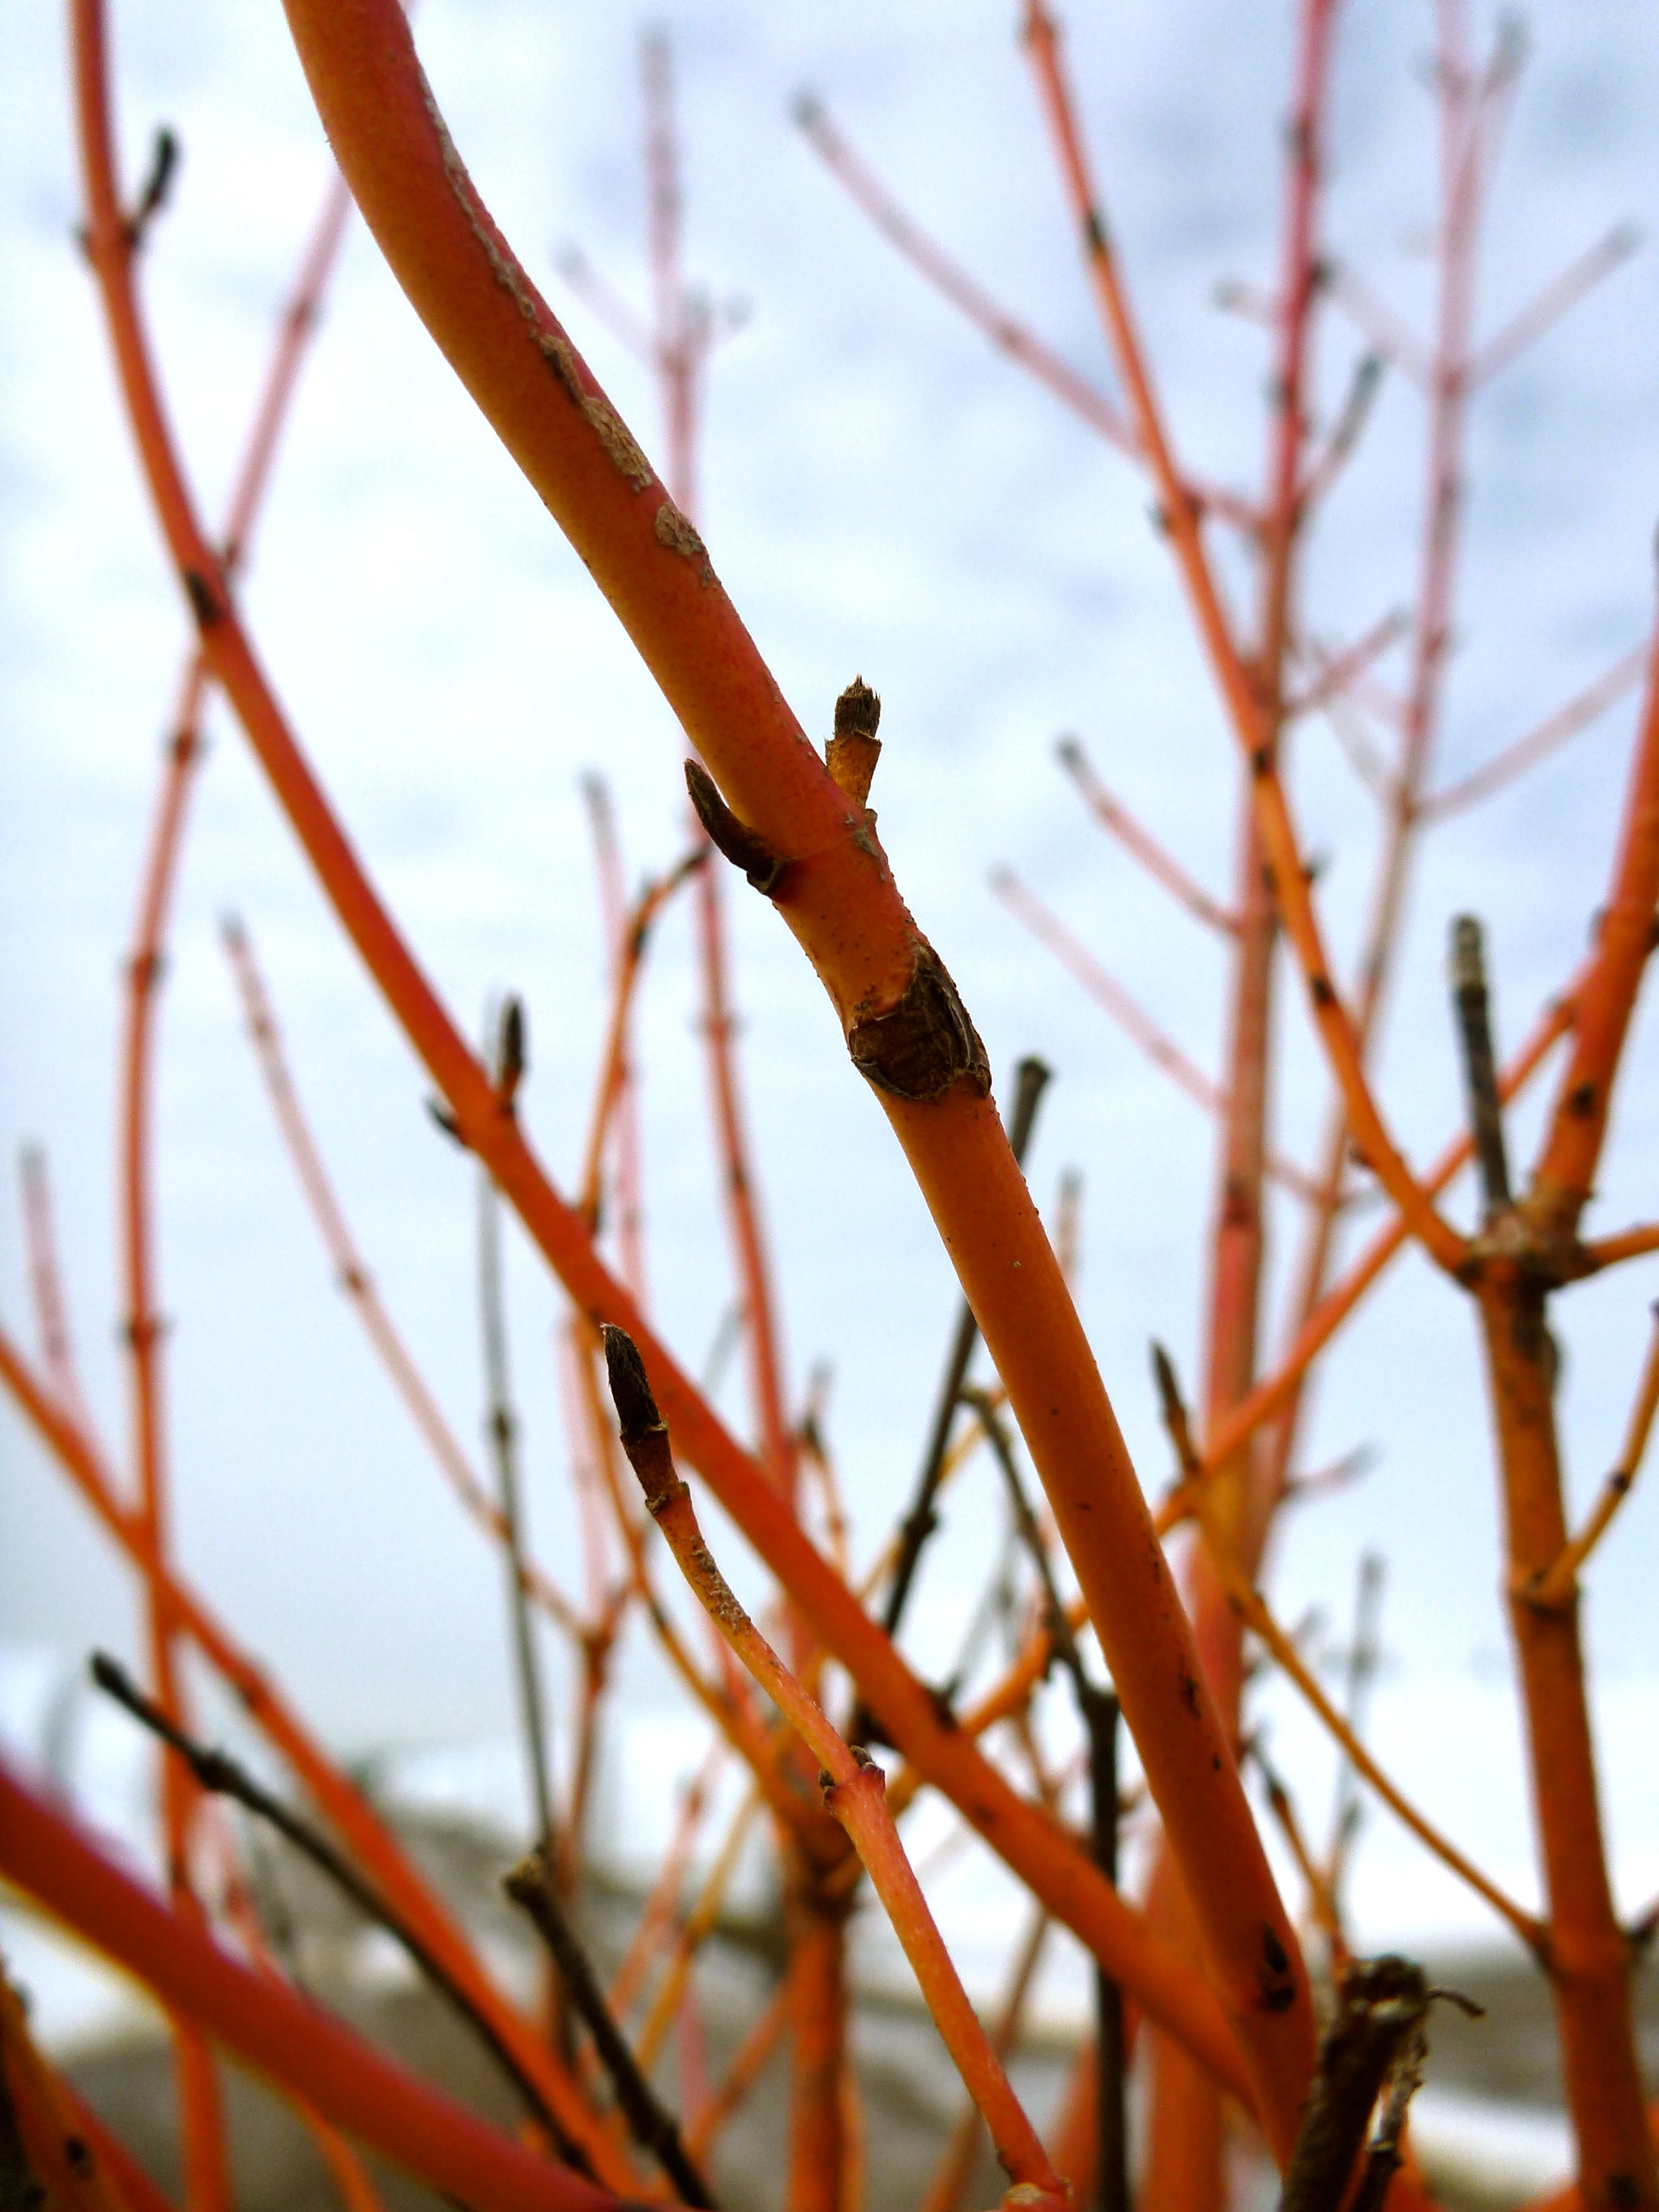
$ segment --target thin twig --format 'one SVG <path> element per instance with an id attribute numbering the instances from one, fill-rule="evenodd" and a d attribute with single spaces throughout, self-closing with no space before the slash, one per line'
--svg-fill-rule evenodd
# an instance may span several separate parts
<path id="1" fill-rule="evenodd" d="M 115 1660 L 100 1652 L 91 1661 L 92 1678 L 99 1686 L 183 1759 L 203 1791 L 228 1796 L 272 1826 L 402 1948 L 422 1975 L 471 2027 L 508 2078 L 530 2112 L 547 2130 L 564 2161 L 591 2173 L 586 2154 L 570 2139 L 539 2092 L 493 2027 L 443 1963 L 360 1871 L 307 1820 L 267 1791 L 222 1750 L 204 1748 L 170 1721 L 159 1706 L 143 1695 Z"/>
<path id="2" fill-rule="evenodd" d="M 646 2068 L 653 2064 L 666 2037 L 678 2018 L 698 1952 L 716 1930 L 761 1802 L 759 1790 L 751 1788 L 736 1811 L 696 1899 L 676 1934 L 667 1965 L 636 2037 L 638 2061 Z"/>
<path id="3" fill-rule="evenodd" d="M 1120 1711 L 1116 1696 L 1092 1682 L 1083 1662 L 1066 1607 L 1055 1583 L 1049 1553 L 1018 1474 L 1011 1441 L 995 1409 L 983 1393 L 965 1390 L 963 1395 L 976 1409 L 1004 1478 L 1015 1528 L 1032 1561 L 1043 1594 L 1046 1626 L 1054 1649 L 1069 1675 L 1086 1741 L 1091 1790 L 1091 1846 L 1095 1863 L 1114 1885 L 1118 1878 L 1119 1785 L 1117 1753 Z M 1128 2212 L 1127 2136 L 1125 2103 L 1127 2051 L 1121 1989 L 1097 1962 L 1096 1969 L 1099 2212 Z"/>
<path id="4" fill-rule="evenodd" d="M 1324 702 L 1324 716 L 1354 773 L 1382 805 L 1391 808 L 1396 802 L 1397 780 L 1374 739 L 1362 712 L 1351 697 L 1338 695 Z"/>
<path id="5" fill-rule="evenodd" d="M 1454 1000 L 1473 1136 L 1488 1225 L 1510 1206 L 1511 1197 L 1501 1108 L 1491 1029 L 1481 926 L 1474 917 L 1462 915 L 1453 924 L 1450 969 Z"/>
<path id="6" fill-rule="evenodd" d="M 1421 343 L 1403 319 L 1351 269 L 1339 262 L 1331 265 L 1327 286 L 1331 298 L 1353 321 L 1385 360 L 1425 389 L 1431 382 L 1429 358 Z"/>
<path id="7" fill-rule="evenodd" d="M 1287 721 L 1326 707 L 1350 688 L 1360 675 L 1398 640 L 1409 627 L 1409 617 L 1401 609 L 1389 610 L 1354 642 L 1339 653 L 1328 652 L 1316 641 L 1310 641 L 1308 652 L 1316 671 L 1311 683 L 1285 702 L 1285 717 Z M 1376 771 L 1374 764 L 1363 771 L 1368 781 Z"/>
<path id="8" fill-rule="evenodd" d="M 622 1085 L 614 1109 L 615 1130 L 613 1179 L 617 1194 L 618 1265 L 623 1280 L 641 1310 L 648 1310 L 649 1299 L 645 1262 L 641 1158 L 641 1140 L 637 1089 L 624 1053 Z M 609 787 L 601 775 L 591 771 L 580 779 L 594 848 L 603 919 L 612 977 L 616 979 L 630 956 L 630 939 L 621 850 Z"/>
<path id="9" fill-rule="evenodd" d="M 1297 514 L 1305 515 L 1325 497 L 1361 440 L 1381 387 L 1386 364 L 1380 355 L 1367 352 L 1356 364 L 1350 388 L 1322 451 L 1314 458 L 1297 491 Z"/>
<path id="10" fill-rule="evenodd" d="M 1007 868 L 997 868 L 989 878 L 993 890 L 1035 935 L 1049 946 L 1085 988 L 1103 1006 L 1140 1049 L 1206 1112 L 1217 1116 L 1225 1109 L 1224 1094 L 1155 1023 L 1122 987 Z M 1265 1171 L 1287 1190 L 1307 1203 L 1316 1203 L 1321 1194 L 1316 1183 L 1294 1164 L 1275 1154 L 1267 1155 Z"/>
<path id="11" fill-rule="evenodd" d="M 1659 1407 L 1659 1306 L 1654 1307 L 1655 1326 L 1620 1454 L 1580 1531 L 1570 1540 L 1548 1569 L 1522 1588 L 1522 1595 L 1534 1606 L 1547 1610 L 1571 1603 L 1575 1594 L 1577 1575 L 1634 1486 Z"/>
<path id="12" fill-rule="evenodd" d="M 286 1060 L 280 1033 L 246 926 L 232 915 L 221 920 L 221 939 L 231 965 L 249 1035 L 290 1162 L 335 1268 L 337 1285 L 351 1304 L 384 1369 L 460 1504 L 475 1523 L 501 1544 L 508 1533 L 501 1512 L 441 1413 L 382 1301 L 366 1260 L 353 1238 L 304 1112 Z M 538 1566 L 525 1565 L 529 1594 L 555 1623 L 576 1641 L 584 1629 L 569 1601 Z"/>
<path id="13" fill-rule="evenodd" d="M 703 2157 L 755 2083 L 792 2021 L 793 1993 L 788 1978 L 782 1979 L 761 2012 L 755 2016 L 728 2065 L 725 2078 L 690 2121 L 687 2130 L 688 2147 L 694 2156 Z"/>
<path id="14" fill-rule="evenodd" d="M 933 287 L 954 305 L 1001 350 L 1018 362 L 1100 434 L 1133 458 L 1138 453 L 1133 435 L 1116 406 L 993 299 L 975 280 L 966 275 L 899 206 L 830 121 L 819 98 L 803 92 L 793 104 L 793 119 L 823 161 L 872 222 Z"/>
<path id="15" fill-rule="evenodd" d="M 1311 1913 L 1329 1945 L 1334 1963 L 1340 1966 L 1348 1955 L 1336 1899 L 1328 1876 L 1319 1869 L 1309 1845 L 1288 1788 L 1270 1761 L 1258 1733 L 1249 1739 L 1244 1749 L 1261 1775 L 1271 1811 L 1304 1883 Z"/>
<path id="16" fill-rule="evenodd" d="M 607 330 L 636 359 L 648 365 L 654 363 L 657 349 L 651 331 L 624 299 L 599 274 L 580 247 L 571 241 L 558 247 L 553 259 L 558 274 Z"/>
<path id="17" fill-rule="evenodd" d="M 60 1405 L 82 1431 L 89 1437 L 94 1433 L 74 1353 L 59 1263 L 47 1158 L 44 1147 L 27 1144 L 20 1150 L 18 1164 L 29 1276 L 44 1369 Z"/>
<path id="18" fill-rule="evenodd" d="M 510 1395 L 499 1197 L 487 1167 L 478 1169 L 477 1253 L 479 1310 L 485 1376 L 486 1429 L 495 1464 L 520 1723 L 526 1753 L 536 1837 L 550 1852 L 556 1847 L 544 1702 L 528 1601 L 517 1445 L 518 1425 Z M 515 1085 L 523 1068 L 522 1018 L 512 1018 L 519 1001 L 508 1000 L 497 1017 L 495 1037 L 487 1048 L 499 1090 L 506 1096 L 509 1077 Z M 514 1032 L 520 1040 L 516 1053 L 509 1050 Z"/>
<path id="19" fill-rule="evenodd" d="M 684 2148 L 677 2122 L 659 2100 L 611 2015 L 589 1959 L 559 1899 L 551 1862 L 546 1851 L 538 1847 L 502 1877 L 502 1887 L 507 1896 L 526 1913 L 544 1941 L 573 2006 L 587 2029 L 614 2088 L 619 2106 L 636 2141 L 651 2152 L 690 2205 L 708 2209 L 718 2202 Z"/>
<path id="20" fill-rule="evenodd" d="M 1506 325 L 1481 345 L 1469 362 L 1468 374 L 1470 386 L 1481 385 L 1505 368 L 1597 283 L 1632 254 L 1642 243 L 1642 233 L 1633 223 L 1618 223 L 1549 283 Z"/>
<path id="21" fill-rule="evenodd" d="M 1220 933 L 1232 936 L 1238 931 L 1237 917 L 1209 896 L 1101 783 L 1079 739 L 1066 735 L 1056 741 L 1055 756 L 1074 782 L 1094 816 L 1140 864 L 1197 918 Z"/>
<path id="22" fill-rule="evenodd" d="M 897 1636 L 921 1554 L 937 1523 L 934 1502 L 965 1378 L 979 1340 L 978 1323 L 965 1299 L 961 1306 L 935 1405 L 934 1415 L 909 1505 L 900 1523 L 901 1541 L 883 1614 L 883 1626 L 890 1638 Z M 1009 1120 L 1009 1141 L 1017 1161 L 1023 1166 L 1040 1099 L 1052 1073 L 1040 1059 L 1028 1055 L 1017 1066 L 1015 1097 Z"/>
<path id="23" fill-rule="evenodd" d="M 1650 651 L 1645 643 L 1626 654 L 1593 684 L 1496 755 L 1480 769 L 1422 799 L 1415 808 L 1416 819 L 1423 823 L 1443 821 L 1502 787 L 1587 727 L 1638 681 L 1648 663 Z"/>

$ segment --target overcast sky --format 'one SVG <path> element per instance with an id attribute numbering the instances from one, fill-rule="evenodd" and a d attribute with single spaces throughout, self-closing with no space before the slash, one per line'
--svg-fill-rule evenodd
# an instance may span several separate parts
<path id="1" fill-rule="evenodd" d="M 1142 481 L 923 289 L 825 176 L 786 116 L 809 86 L 949 246 L 1086 375 L 1108 379 L 1008 8 L 664 6 L 680 74 L 693 272 L 750 318 L 716 364 L 702 469 L 704 532 L 723 580 L 809 729 L 856 671 L 884 699 L 876 801 L 901 884 L 1005 1070 L 1039 1050 L 1057 1072 L 1032 1157 L 1046 1208 L 1067 1166 L 1087 1182 L 1081 1302 L 1149 1486 L 1164 1476 L 1146 1344 L 1162 1337 L 1195 1380 L 1196 1316 L 1213 1188 L 1205 1120 L 996 905 L 987 872 L 1006 862 L 1041 891 L 1204 1066 L 1218 1062 L 1223 967 L 1217 948 L 1084 818 L 1051 757 L 1065 729 L 1202 880 L 1224 894 L 1232 829 L 1228 738 L 1191 641 Z M 182 1558 L 325 1729 L 344 1744 L 485 1735 L 508 1706 L 494 1561 L 455 1512 L 333 1290 L 241 1035 L 215 921 L 233 906 L 250 925 L 302 1093 L 380 1285 L 459 1432 L 479 1436 L 471 1181 L 422 1110 L 424 1084 L 300 860 L 238 733 L 222 712 L 191 823 L 163 1010 L 159 1192 L 179 1540 Z M 578 781 L 604 770 L 617 797 L 631 877 L 677 856 L 681 744 L 667 713 L 535 497 L 516 476 L 355 227 L 308 365 L 246 586 L 249 618 L 350 836 L 459 1020 L 507 987 L 524 994 L 532 1048 L 526 1119 L 568 1187 L 604 1022 L 599 924 Z M 0 18 L 0 1139 L 49 1146 L 77 1336 L 90 1393 L 116 1450 L 124 1440 L 112 1157 L 118 970 L 185 627 L 116 407 L 92 286 L 71 246 L 77 210 L 61 28 L 51 10 Z M 1655 249 L 1647 247 L 1481 400 L 1442 776 L 1483 760 L 1638 642 L 1659 507 Z M 867 1557 L 911 1476 L 953 1307 L 947 1267 L 872 1100 L 787 932 L 735 888 L 741 1049 L 792 1378 L 835 1364 L 831 1431 Z M 1218 279 L 1268 281 L 1288 33 L 1263 11 L 1140 0 L 1073 13 L 1079 95 L 1175 431 L 1194 468 L 1248 488 L 1260 478 L 1262 335 L 1212 299 Z M 161 120 L 179 132 L 184 164 L 145 263 L 156 342 L 195 481 L 210 514 L 221 503 L 327 159 L 278 10 L 118 11 L 116 49 L 128 174 Z M 1390 1563 L 1389 1639 L 1403 1687 L 1496 1679 L 1504 1665 L 1492 1484 L 1472 1325 L 1463 1301 L 1415 1261 L 1404 1261 L 1329 1365 L 1305 1449 L 1310 1466 L 1372 1440 L 1380 1457 L 1358 1486 L 1295 1518 L 1275 1591 L 1285 1617 L 1320 1598 L 1340 1617 L 1361 1552 Z M 660 444 L 645 374 L 574 302 L 553 272 L 574 240 L 643 304 L 643 205 L 635 25 L 611 10 L 426 0 L 418 33 L 445 113 L 482 191 L 597 371 L 653 450 Z M 1488 924 L 1500 1036 L 1511 1043 L 1569 973 L 1606 878 L 1632 699 L 1481 813 L 1432 836 L 1413 885 L 1381 1085 L 1404 1145 L 1425 1159 L 1457 1124 L 1442 952 L 1448 917 L 1466 907 Z M 1480 276 L 1481 321 L 1494 328 L 1561 266 L 1623 218 L 1658 216 L 1659 39 L 1637 0 L 1540 11 L 1516 106 Z M 1353 0 L 1341 13 L 1329 240 L 1421 327 L 1432 268 L 1423 252 L 1436 175 L 1427 12 Z M 686 915 L 663 927 L 642 1008 L 651 1278 L 667 1338 L 695 1367 L 731 1295 L 710 1172 Z M 9 1413 L 0 1413 L 0 1638 L 69 1664 L 131 1633 L 130 1595 L 66 1489 Z M 1410 597 L 1420 508 L 1422 406 L 1403 378 L 1387 380 L 1365 447 L 1316 542 L 1312 614 L 1321 635 L 1349 639 Z M 1653 1265 L 1572 1295 L 1564 1408 L 1576 1497 L 1587 1498 L 1624 1422 L 1658 1278 Z M 1620 1686 L 1611 1756 L 1626 1771 L 1651 1726 L 1654 1495 L 1638 1493 L 1592 1577 L 1589 1628 L 1603 1680 Z M 514 1351 L 538 1547 L 574 1582 L 573 1527 L 549 1345 L 560 1299 L 518 1244 L 511 1253 Z M 1298 740 L 1294 763 L 1340 969 L 1369 883 L 1375 811 L 1322 726 Z M 1592 1221 L 1599 1231 L 1655 1211 L 1651 1020 L 1644 1020 Z M 988 1473 L 927 1576 L 917 1650 L 938 1654 L 960 1626 L 989 1550 Z M 1293 994 L 1278 1092 L 1283 1149 L 1310 1158 L 1325 1098 Z M 29 1334 L 15 1192 L 0 1193 L 7 1325 Z M 1345 389 L 1360 342 L 1333 314 L 1320 349 L 1328 411 Z M 1519 1803 L 1512 1739 L 1492 1747 L 1492 1802 Z M 1275 1211 L 1276 1285 L 1297 1223 Z"/>

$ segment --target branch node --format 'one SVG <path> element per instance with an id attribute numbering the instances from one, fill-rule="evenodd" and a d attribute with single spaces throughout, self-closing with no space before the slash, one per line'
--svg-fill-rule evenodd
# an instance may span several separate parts
<path id="1" fill-rule="evenodd" d="M 990 1091 L 990 1070 L 984 1047 L 951 977 L 932 947 L 919 940 L 909 982 L 897 1001 L 872 1012 L 856 1009 L 847 1030 L 847 1043 L 854 1065 L 874 1087 L 909 1101 L 931 1103 L 943 1097 L 959 1079 L 966 1078 L 981 1097 Z"/>

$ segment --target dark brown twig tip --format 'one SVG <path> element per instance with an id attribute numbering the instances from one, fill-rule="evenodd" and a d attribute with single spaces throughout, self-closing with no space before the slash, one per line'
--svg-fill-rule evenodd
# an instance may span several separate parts
<path id="1" fill-rule="evenodd" d="M 834 729 L 836 736 L 859 735 L 872 738 L 877 737 L 881 713 L 880 696 L 865 684 L 860 675 L 840 694 L 835 706 Z"/>
<path id="2" fill-rule="evenodd" d="M 516 995 L 509 996 L 501 1009 L 498 1024 L 495 1079 L 498 1093 L 502 1105 L 511 1104 L 527 1068 L 527 1023 L 522 1001 Z"/>
<path id="3" fill-rule="evenodd" d="M 601 1326 L 609 1385 L 619 1421 L 621 1439 L 625 1448 L 648 1435 L 666 1432 L 638 1349 L 631 1337 L 621 1328 L 607 1323 Z"/>
<path id="4" fill-rule="evenodd" d="M 1456 916 L 1452 927 L 1449 968 L 1470 1115 L 1488 1220 L 1510 1206 L 1510 1188 L 1491 1023 L 1482 927 L 1474 916 Z"/>
<path id="5" fill-rule="evenodd" d="M 471 1148 L 453 1114 L 447 1105 L 436 1098 L 429 1097 L 425 1101 L 426 1110 L 433 1123 L 464 1151 Z"/>
<path id="6" fill-rule="evenodd" d="M 741 823 L 727 806 L 713 779 L 697 761 L 688 759 L 684 767 L 690 800 L 709 840 L 727 860 L 742 870 L 751 885 L 770 897 L 776 893 L 789 866 L 788 860 L 776 853 L 758 833 Z"/>
<path id="7" fill-rule="evenodd" d="M 178 170 L 181 149 L 177 134 L 169 127 L 162 125 L 155 133 L 150 169 L 143 189 L 128 222 L 128 234 L 135 247 L 142 243 L 153 219 L 163 210 Z"/>
<path id="8" fill-rule="evenodd" d="M 1175 1413 L 1183 1413 L 1178 1384 L 1171 1358 L 1161 1343 L 1155 1340 L 1151 1344 L 1151 1355 L 1163 1410 L 1166 1420 Z"/>
<path id="9" fill-rule="evenodd" d="M 854 805 L 866 807 L 870 787 L 882 747 L 876 733 L 880 717 L 880 697 L 858 677 L 837 698 L 834 718 L 834 732 L 825 748 L 826 764 L 835 782 Z"/>
<path id="10" fill-rule="evenodd" d="M 1460 996 L 1471 992 L 1485 993 L 1486 988 L 1484 954 L 1484 940 L 1481 925 L 1475 917 L 1465 915 L 1455 917 L 1452 928 L 1449 963 L 1453 988 Z"/>

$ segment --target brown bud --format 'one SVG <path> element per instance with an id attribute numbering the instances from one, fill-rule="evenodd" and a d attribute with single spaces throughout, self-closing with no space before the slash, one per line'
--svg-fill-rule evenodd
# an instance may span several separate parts
<path id="1" fill-rule="evenodd" d="M 834 732 L 826 747 L 826 763 L 834 781 L 855 807 L 865 807 L 881 747 L 877 733 L 881 711 L 879 696 L 858 677 L 839 696 L 835 708 Z"/>

